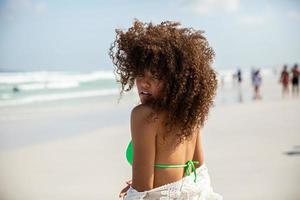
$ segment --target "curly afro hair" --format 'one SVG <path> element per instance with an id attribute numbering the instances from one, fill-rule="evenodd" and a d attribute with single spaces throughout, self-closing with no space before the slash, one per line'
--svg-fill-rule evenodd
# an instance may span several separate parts
<path id="1" fill-rule="evenodd" d="M 117 77 L 117 81 L 121 83 L 122 88 L 120 94 L 120 98 L 123 92 L 130 91 L 134 85 L 136 77 L 147 70 L 157 74 L 165 84 L 161 97 L 150 102 L 149 105 L 156 111 L 167 111 L 166 119 L 164 119 L 164 124 L 167 129 L 167 135 L 172 133 L 173 128 L 175 123 L 181 130 L 176 133 L 180 142 L 192 135 L 194 128 L 199 128 L 204 124 L 210 108 L 213 104 L 213 100 L 216 93 L 217 83 L 216 74 L 211 66 L 214 56 L 214 52 L 203 35 L 204 31 L 198 31 L 191 28 L 180 28 L 180 22 L 165 21 L 160 24 L 155 25 L 151 23 L 143 23 L 135 18 L 132 26 L 125 32 L 120 29 L 116 29 L 116 37 L 109 50 L 109 54 L 113 62 L 116 67 L 114 71 Z"/>

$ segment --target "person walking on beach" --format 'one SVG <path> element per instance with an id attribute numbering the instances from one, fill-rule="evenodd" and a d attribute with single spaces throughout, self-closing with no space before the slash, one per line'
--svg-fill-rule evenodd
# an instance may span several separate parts
<path id="1" fill-rule="evenodd" d="M 242 71 L 239 69 L 238 68 L 237 75 L 237 80 L 240 85 L 242 82 Z"/>
<path id="2" fill-rule="evenodd" d="M 126 151 L 126 158 L 132 166 L 132 179 L 126 183 L 126 187 L 120 192 L 119 197 L 126 200 L 141 199 L 153 200 L 158 199 L 182 199 L 223 200 L 222 196 L 214 192 L 211 185 L 207 167 L 204 161 L 200 130 L 203 126 L 216 93 L 217 83 L 216 74 L 211 65 L 214 56 L 214 52 L 202 32 L 189 28 L 181 28 L 179 22 L 166 21 L 156 25 L 135 20 L 132 26 L 127 31 L 118 29 L 116 31 L 117 36 L 110 48 L 109 54 L 116 68 L 117 81 L 121 83 L 121 95 L 136 86 L 141 103 L 131 110 L 131 140 Z"/>
<path id="3" fill-rule="evenodd" d="M 260 92 L 260 87 L 262 82 L 262 78 L 260 74 L 260 70 L 259 69 L 255 71 L 253 78 L 254 92 L 254 97 L 252 97 L 256 100 L 260 99 L 262 98 Z"/>
<path id="4" fill-rule="evenodd" d="M 298 64 L 295 64 L 291 72 L 292 72 L 292 94 L 295 98 L 296 97 L 299 95 L 299 79 L 300 73 L 298 68 Z"/>
<path id="5" fill-rule="evenodd" d="M 288 96 L 289 94 L 289 73 L 287 69 L 287 65 L 284 65 L 283 69 L 281 73 L 280 80 L 281 85 L 282 83 L 282 97 Z"/>
<path id="6" fill-rule="evenodd" d="M 243 102 L 243 98 L 242 83 L 242 73 L 241 69 L 238 69 L 236 74 L 238 85 L 237 89 L 238 95 L 238 102 Z"/>

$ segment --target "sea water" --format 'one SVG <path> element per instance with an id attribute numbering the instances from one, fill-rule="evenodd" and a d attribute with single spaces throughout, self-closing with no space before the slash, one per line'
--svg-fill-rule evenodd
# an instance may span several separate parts
<path id="1" fill-rule="evenodd" d="M 22 72 L 0 73 L 0 106 L 7 106 L 24 104 L 28 104 L 36 102 L 55 101 L 60 101 L 68 99 L 83 98 L 98 96 L 109 96 L 118 94 L 118 86 L 115 80 L 115 77 L 112 71 L 97 71 L 85 73 L 75 72 L 55 72 L 43 71 L 41 72 Z"/>

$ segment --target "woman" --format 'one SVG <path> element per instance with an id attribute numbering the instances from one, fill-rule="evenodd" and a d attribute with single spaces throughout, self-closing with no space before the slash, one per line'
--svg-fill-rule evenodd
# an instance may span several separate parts
<path id="1" fill-rule="evenodd" d="M 132 109 L 131 116 L 131 133 L 132 141 L 127 148 L 127 159 L 132 165 L 132 181 L 128 181 L 126 186 L 119 195 L 127 200 L 138 199 L 195 199 L 223 199 L 220 195 L 214 193 L 210 185 L 210 179 L 204 161 L 200 133 L 200 129 L 204 124 L 215 95 L 217 84 L 216 75 L 211 65 L 214 56 L 214 52 L 201 31 L 196 31 L 191 28 L 180 28 L 180 23 L 167 21 L 157 25 L 150 23 L 145 23 L 135 20 L 133 26 L 126 31 L 116 30 L 117 36 L 110 49 L 109 53 L 116 67 L 115 71 L 122 86 L 121 94 L 132 89 L 136 85 L 141 104 Z"/>
<path id="2" fill-rule="evenodd" d="M 260 93 L 260 89 L 262 82 L 262 78 L 260 74 L 260 70 L 256 70 L 256 73 L 255 71 L 253 79 L 254 91 L 254 97 L 252 97 L 256 100 L 258 100 L 262 98 Z"/>
<path id="3" fill-rule="evenodd" d="M 288 97 L 289 93 L 289 73 L 287 69 L 287 65 L 284 65 L 283 69 L 280 76 L 280 80 L 279 80 L 282 85 L 282 97 L 285 97 L 287 95 Z"/>
<path id="4" fill-rule="evenodd" d="M 295 64 L 292 70 L 291 69 L 292 75 L 292 80 L 291 78 L 292 86 L 292 93 L 294 97 L 297 97 L 299 94 L 299 80 L 300 72 L 298 68 L 298 64 Z"/>

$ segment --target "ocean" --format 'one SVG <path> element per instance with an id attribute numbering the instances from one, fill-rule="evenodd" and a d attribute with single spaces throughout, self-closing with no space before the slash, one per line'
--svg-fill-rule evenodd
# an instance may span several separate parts
<path id="1" fill-rule="evenodd" d="M 75 72 L 55 72 L 43 71 L 41 72 L 20 72 L 0 73 L 0 106 L 8 106 L 26 104 L 37 102 L 52 101 L 59 101 L 68 99 L 83 98 L 99 96 L 103 96 L 118 95 L 118 86 L 112 71 L 98 71 L 85 73 Z"/>

